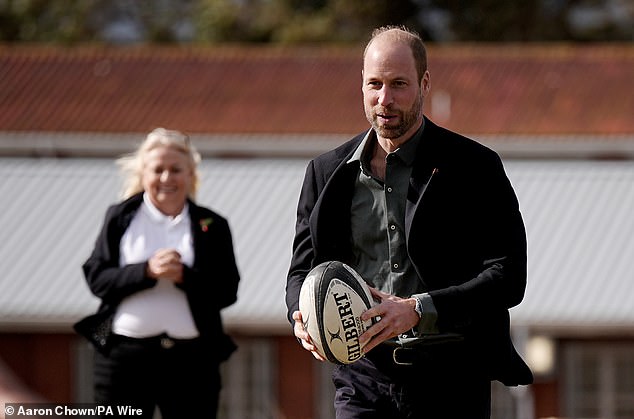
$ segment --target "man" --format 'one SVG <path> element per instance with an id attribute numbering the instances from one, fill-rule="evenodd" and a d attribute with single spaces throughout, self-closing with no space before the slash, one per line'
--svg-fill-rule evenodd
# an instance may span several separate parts
<path id="1" fill-rule="evenodd" d="M 386 27 L 375 30 L 364 52 L 362 86 L 364 109 L 372 129 L 309 162 L 299 200 L 293 254 L 287 281 L 286 296 L 289 318 L 303 347 L 322 361 L 303 326 L 297 302 L 302 282 L 312 267 L 327 260 L 340 260 L 352 266 L 367 281 L 378 304 L 364 313 L 362 317 L 380 319 L 359 338 L 366 357 L 352 364 L 334 367 L 336 418 L 490 418 L 490 380 L 499 380 L 508 385 L 529 384 L 533 376 L 514 348 L 510 338 L 508 309 L 522 302 L 526 284 L 526 237 L 517 199 L 498 155 L 480 144 L 438 126 L 423 116 L 423 103 L 431 88 L 425 48 L 419 36 L 404 27 Z"/>

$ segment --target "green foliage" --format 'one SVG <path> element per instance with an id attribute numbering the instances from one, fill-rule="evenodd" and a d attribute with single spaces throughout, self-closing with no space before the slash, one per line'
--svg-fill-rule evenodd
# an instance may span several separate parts
<path id="1" fill-rule="evenodd" d="M 221 42 L 268 42 L 291 43 L 356 41 L 367 38 L 369 32 L 376 26 L 390 24 L 415 23 L 416 7 L 411 0 L 217 0 L 200 0 L 195 17 L 198 39 L 202 41 Z"/>
<path id="2" fill-rule="evenodd" d="M 128 42 L 190 42 L 213 43 L 240 42 L 275 43 L 361 42 L 366 40 L 374 27 L 390 24 L 404 24 L 416 30 L 428 41 L 477 41 L 500 42 L 535 41 L 630 41 L 634 39 L 634 17 L 625 0 L 251 0 L 0 0 L 0 42 L 56 42 L 60 43 L 91 42 L 121 43 Z M 584 23 L 589 15 L 591 24 Z"/>
<path id="3" fill-rule="evenodd" d="M 5 0 L 0 3 L 0 41 L 21 41 L 44 42 L 52 41 L 66 43 L 89 40 L 95 35 L 84 24 L 87 15 L 95 4 L 94 0 L 76 0 L 58 1 L 36 0 Z"/>

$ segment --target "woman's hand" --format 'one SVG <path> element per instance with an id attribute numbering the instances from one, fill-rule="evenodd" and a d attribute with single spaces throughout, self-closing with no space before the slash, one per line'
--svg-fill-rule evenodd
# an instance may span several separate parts
<path id="1" fill-rule="evenodd" d="M 180 254 L 175 249 L 158 249 L 148 261 L 146 272 L 147 276 L 154 279 L 165 279 L 175 283 L 182 283 L 183 279 L 183 267 Z"/>

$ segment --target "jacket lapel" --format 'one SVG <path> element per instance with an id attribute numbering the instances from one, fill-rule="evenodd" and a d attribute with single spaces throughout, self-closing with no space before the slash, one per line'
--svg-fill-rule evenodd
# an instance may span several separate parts
<path id="1" fill-rule="evenodd" d="M 355 178 L 358 168 L 354 165 L 345 164 L 349 158 L 345 158 L 330 177 L 318 199 L 310 219 L 311 229 L 314 233 L 314 244 L 316 264 L 328 260 L 344 260 L 350 255 L 350 226 L 349 219 Z"/>
<path id="2" fill-rule="evenodd" d="M 406 236 L 408 243 L 411 236 L 412 227 L 420 216 L 424 196 L 433 180 L 439 175 L 441 168 L 441 164 L 439 156 L 438 143 L 442 140 L 438 138 L 438 133 L 434 124 L 426 118 L 422 140 L 419 145 L 416 152 L 416 157 L 410 181 L 405 211 L 405 226 Z"/>

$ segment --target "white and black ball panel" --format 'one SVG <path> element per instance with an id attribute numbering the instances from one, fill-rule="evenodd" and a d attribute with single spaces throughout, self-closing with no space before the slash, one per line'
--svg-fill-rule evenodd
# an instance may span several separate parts
<path id="1" fill-rule="evenodd" d="M 307 276 L 302 286 L 299 304 L 303 319 L 305 329 L 309 334 L 319 354 L 333 363 L 347 364 L 357 361 L 362 355 L 358 338 L 374 322 L 370 320 L 363 322 L 360 318 L 361 313 L 375 305 L 366 282 L 351 268 L 342 262 L 330 261 L 321 264 L 312 269 Z"/>

